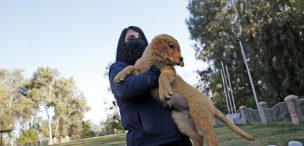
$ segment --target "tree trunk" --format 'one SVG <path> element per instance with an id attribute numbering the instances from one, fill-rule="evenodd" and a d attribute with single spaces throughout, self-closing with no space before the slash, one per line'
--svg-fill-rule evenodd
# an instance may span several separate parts
<path id="1" fill-rule="evenodd" d="M 14 138 L 13 140 L 14 135 L 13 137 L 13 131 L 11 131 L 8 133 L 9 137 L 9 144 L 10 146 L 14 146 L 14 140 L 13 142 Z"/>
<path id="2" fill-rule="evenodd" d="M 53 144 L 52 137 L 52 133 L 51 120 L 49 115 L 47 106 L 43 107 L 45 108 L 47 114 L 48 122 L 49 136 L 49 143 L 50 145 Z"/>
<path id="3" fill-rule="evenodd" d="M 60 133 L 58 133 L 59 124 L 60 118 L 58 117 L 56 121 L 55 135 L 56 137 L 60 137 Z M 56 136 L 56 134 L 57 134 L 57 135 Z"/>
<path id="4" fill-rule="evenodd" d="M 13 99 L 12 93 L 11 91 L 9 106 L 9 113 L 10 117 L 12 114 L 11 113 L 12 109 L 12 105 Z M 9 135 L 8 139 L 9 137 L 9 145 L 12 146 L 13 146 L 13 136 L 12 132 L 14 131 L 11 131 L 7 134 Z M 9 124 L 9 125 L 8 129 L 12 129 L 12 121 L 11 122 L 12 119 L 13 118 L 8 119 L 11 121 Z"/>
<path id="5" fill-rule="evenodd" d="M 49 127 L 48 125 L 49 129 L 49 144 L 53 144 L 52 137 L 52 133 L 51 120 L 50 116 L 48 112 L 48 108 L 49 107 L 45 106 L 46 114 L 47 112 L 48 123 Z M 47 99 L 50 99 L 53 86 L 55 82 L 55 79 L 52 79 L 51 84 L 49 86 L 49 90 L 48 94 Z"/>

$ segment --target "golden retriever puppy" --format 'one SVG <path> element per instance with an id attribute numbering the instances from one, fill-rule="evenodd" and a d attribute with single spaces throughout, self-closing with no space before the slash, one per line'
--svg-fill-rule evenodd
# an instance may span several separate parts
<path id="1" fill-rule="evenodd" d="M 217 138 L 212 124 L 214 116 L 221 121 L 238 134 L 248 140 L 254 140 L 254 137 L 253 137 L 229 121 L 222 112 L 221 112 L 214 106 L 209 98 L 201 93 L 182 79 L 176 72 L 174 68 L 175 65 L 184 65 L 183 59 L 181 55 L 180 47 L 178 41 L 169 35 L 162 34 L 155 37 L 145 50 L 141 58 L 137 60 L 134 66 L 128 66 L 114 77 L 114 82 L 119 83 L 124 80 L 125 77 L 130 74 L 140 74 L 148 70 L 153 65 L 160 69 L 161 73 L 159 77 L 159 100 L 173 107 L 172 116 L 180 131 L 184 134 L 189 136 L 193 142 L 193 145 L 198 146 L 202 145 L 205 137 L 209 146 L 217 146 Z M 183 111 L 189 112 L 190 116 L 189 118 Z M 157 98 L 157 93 L 153 93 L 155 98 L 155 95 Z M 171 98 L 174 93 L 176 95 Z"/>

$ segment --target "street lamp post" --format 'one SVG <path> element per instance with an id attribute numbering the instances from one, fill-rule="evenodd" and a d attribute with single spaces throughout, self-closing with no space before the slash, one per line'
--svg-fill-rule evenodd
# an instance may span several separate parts
<path id="1" fill-rule="evenodd" d="M 227 75 L 228 82 L 231 95 L 233 107 L 234 109 L 235 114 L 236 112 L 236 107 L 234 99 L 233 90 L 231 84 L 230 78 L 227 66 L 225 66 L 226 71 Z"/>
<path id="2" fill-rule="evenodd" d="M 250 82 L 254 97 L 254 99 L 256 103 L 257 108 L 259 111 L 258 101 L 254 85 L 253 84 L 253 83 L 250 71 L 248 66 L 246 57 L 244 51 L 243 46 L 241 41 L 239 39 L 239 43 L 241 50 L 242 54 L 246 68 L 247 72 Z"/>
<path id="3" fill-rule="evenodd" d="M 225 97 L 228 111 L 228 114 L 231 114 L 230 107 L 229 106 L 227 94 L 226 89 L 225 82 L 223 74 L 223 71 L 221 70 L 220 69 L 221 73 L 222 79 L 224 90 Z"/>
<path id="4" fill-rule="evenodd" d="M 228 88 L 230 88 L 227 82 L 227 78 L 225 68 L 222 60 L 221 62 L 223 75 L 224 77 L 225 84 L 228 97 L 229 107 L 231 109 L 231 113 L 234 113 L 232 106 L 231 99 L 230 89 Z"/>

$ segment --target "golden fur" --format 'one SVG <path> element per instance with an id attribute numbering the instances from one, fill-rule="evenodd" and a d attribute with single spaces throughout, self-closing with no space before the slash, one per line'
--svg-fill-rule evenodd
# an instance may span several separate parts
<path id="1" fill-rule="evenodd" d="M 156 92 L 154 96 L 158 96 L 160 100 L 173 107 L 172 116 L 180 131 L 184 134 L 189 136 L 195 146 L 203 145 L 204 137 L 208 140 L 208 146 L 217 146 L 217 141 L 216 134 L 213 128 L 213 118 L 216 117 L 234 131 L 241 136 L 248 140 L 254 140 L 254 137 L 253 137 L 229 121 L 222 112 L 219 111 L 212 103 L 207 96 L 205 96 L 196 89 L 183 80 L 179 75 L 177 75 L 173 66 L 175 65 L 179 65 L 183 66 L 183 60 L 181 56 L 179 42 L 170 35 L 162 34 L 155 37 L 145 50 L 141 58 L 137 60 L 134 66 L 128 66 L 114 77 L 114 82 L 119 83 L 124 80 L 125 77 L 130 74 L 140 74 L 148 70 L 153 65 L 160 69 L 161 73 L 159 77 L 159 97 Z M 187 116 L 184 111 L 188 111 L 191 117 Z M 174 97 L 170 97 L 174 94 Z"/>

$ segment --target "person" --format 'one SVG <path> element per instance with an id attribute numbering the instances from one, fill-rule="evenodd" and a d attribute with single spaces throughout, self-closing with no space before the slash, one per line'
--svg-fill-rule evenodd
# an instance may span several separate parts
<path id="1" fill-rule="evenodd" d="M 148 42 L 143 32 L 139 27 L 134 26 L 130 26 L 122 30 L 118 43 L 116 54 L 116 61 L 110 66 L 109 75 L 110 86 L 119 107 L 123 127 L 128 131 L 126 137 L 127 145 L 130 146 L 192 146 L 190 139 L 179 131 L 171 115 L 171 108 L 164 106 L 150 95 L 150 90 L 158 86 L 158 79 L 160 72 L 157 68 L 153 67 L 145 73 L 138 75 L 128 75 L 121 84 L 116 84 L 113 80 L 116 75 L 122 70 L 129 65 L 134 65 L 137 59 L 140 58 L 148 44 Z"/>

